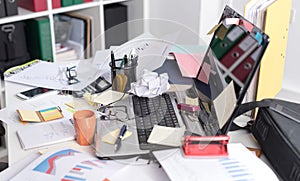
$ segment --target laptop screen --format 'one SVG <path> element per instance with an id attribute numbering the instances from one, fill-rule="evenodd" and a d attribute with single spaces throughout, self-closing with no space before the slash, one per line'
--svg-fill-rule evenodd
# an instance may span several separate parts
<path id="1" fill-rule="evenodd" d="M 218 25 L 215 26 L 213 30 L 213 36 L 205 55 L 197 76 L 194 80 L 195 90 L 198 94 L 200 107 L 202 107 L 204 111 L 201 118 L 201 114 L 199 115 L 199 119 L 218 120 L 220 129 L 217 134 L 227 134 L 230 128 L 231 124 L 235 117 L 239 106 L 243 101 L 249 86 L 255 74 L 259 67 L 260 62 L 269 42 L 269 37 L 265 33 L 228 6 L 226 6 L 223 12 Z M 205 76 L 207 82 L 203 81 Z M 206 114 L 207 116 L 202 116 Z"/>

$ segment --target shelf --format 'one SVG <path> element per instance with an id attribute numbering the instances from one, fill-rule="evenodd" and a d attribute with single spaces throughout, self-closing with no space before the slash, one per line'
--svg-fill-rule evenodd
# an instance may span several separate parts
<path id="1" fill-rule="evenodd" d="M 17 15 L 1 18 L 0 19 L 0 24 L 12 23 L 13 22 L 26 20 L 30 19 L 35 18 L 46 16 L 48 16 L 49 12 L 48 11 L 34 12 L 19 7 L 18 10 L 19 14 Z"/>
<path id="2" fill-rule="evenodd" d="M 55 9 L 53 9 L 51 10 L 53 14 L 57 14 L 67 12 L 79 10 L 95 7 L 98 7 L 102 4 L 98 1 L 93 1 L 95 2 L 84 3 L 76 5 L 69 6 L 67 7 L 63 7 Z"/>

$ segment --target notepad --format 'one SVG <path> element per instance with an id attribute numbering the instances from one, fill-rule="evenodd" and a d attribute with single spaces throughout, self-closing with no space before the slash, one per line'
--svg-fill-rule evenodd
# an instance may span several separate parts
<path id="1" fill-rule="evenodd" d="M 23 110 L 18 109 L 16 110 L 18 114 L 21 121 L 26 122 L 45 122 L 58 119 L 63 117 L 63 115 L 61 109 L 58 107 L 53 107 L 49 108 L 37 111 L 31 110 Z"/>
<path id="2" fill-rule="evenodd" d="M 54 144 L 63 142 L 65 141 L 74 140 L 75 131 L 73 126 L 69 120 L 65 119 L 62 120 L 49 122 L 41 124 L 36 124 L 24 127 L 22 127 L 22 129 L 17 130 L 17 135 L 21 144 L 22 148 L 22 149 L 26 150 Z"/>

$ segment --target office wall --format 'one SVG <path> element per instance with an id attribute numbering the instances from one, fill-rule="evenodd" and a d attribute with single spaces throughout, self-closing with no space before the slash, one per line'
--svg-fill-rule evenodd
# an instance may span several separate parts
<path id="1" fill-rule="evenodd" d="M 291 20 L 289 29 L 288 42 L 286 55 L 286 59 L 284 72 L 283 83 L 282 87 L 286 89 L 289 89 L 297 91 L 300 93 L 300 54 L 299 50 L 300 36 L 300 5 L 300 1 L 298 0 L 293 0 L 292 3 Z"/>

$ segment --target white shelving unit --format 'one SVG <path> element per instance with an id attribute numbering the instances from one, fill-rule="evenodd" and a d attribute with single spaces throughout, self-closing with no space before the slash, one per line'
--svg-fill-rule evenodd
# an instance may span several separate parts
<path id="1" fill-rule="evenodd" d="M 104 19 L 104 11 L 105 5 L 116 3 L 121 3 L 127 5 L 128 11 L 128 21 L 136 19 L 140 19 L 143 18 L 143 12 L 140 10 L 143 9 L 143 0 L 94 0 L 93 2 L 89 2 L 60 8 L 52 9 L 52 0 L 47 0 L 48 9 L 45 11 L 37 12 L 33 12 L 29 10 L 18 7 L 18 15 L 0 18 L 0 25 L 10 23 L 32 19 L 42 17 L 48 17 L 50 21 L 50 28 L 52 44 L 52 47 L 55 47 L 55 34 L 54 27 L 53 16 L 57 14 L 71 12 L 77 12 L 82 14 L 87 15 L 92 17 L 92 27 L 93 37 L 92 37 L 94 48 L 93 46 L 93 51 L 104 49 L 105 45 L 105 40 L 103 35 L 105 34 Z M 55 54 L 53 51 L 53 58 L 55 62 Z M 136 11 L 140 13 L 132 12 L 130 11 Z M 128 33 L 131 34 L 131 32 Z"/>
<path id="2" fill-rule="evenodd" d="M 48 9 L 44 11 L 38 12 L 33 12 L 29 10 L 18 7 L 18 15 L 0 18 L 0 25 L 22 21 L 42 17 L 48 17 L 50 22 L 50 27 L 52 47 L 56 47 L 55 46 L 55 34 L 53 17 L 57 14 L 71 12 L 77 12 L 81 14 L 91 16 L 92 18 L 92 44 L 93 48 L 92 51 L 92 55 L 94 55 L 95 51 L 105 49 L 105 40 L 104 36 L 105 32 L 104 11 L 105 6 L 111 4 L 116 3 L 120 3 L 127 6 L 127 17 L 128 21 L 136 19 L 143 19 L 143 0 L 94 0 L 94 1 L 71 6 L 52 9 L 52 0 L 47 0 Z M 3 80 L 0 80 L 0 109 L 5 107 L 5 91 L 4 84 Z M 8 154 L 5 145 L 0 147 L 0 158 Z M 135 29 L 128 27 L 128 38 L 132 37 L 135 33 Z M 55 54 L 55 49 L 53 48 L 53 59 L 55 63 L 56 59 Z M 117 12 L 115 16 L 118 16 Z"/>

